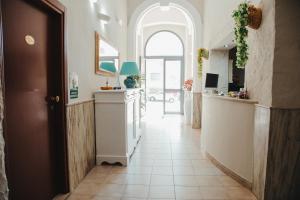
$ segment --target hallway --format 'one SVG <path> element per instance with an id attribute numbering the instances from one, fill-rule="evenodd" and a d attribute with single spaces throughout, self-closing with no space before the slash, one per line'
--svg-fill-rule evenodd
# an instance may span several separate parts
<path id="1" fill-rule="evenodd" d="M 200 142 L 200 130 L 196 130 L 184 124 L 181 116 L 170 115 L 163 118 L 151 119 L 146 119 L 147 123 L 144 125 L 141 139 L 128 167 L 112 166 L 96 166 L 85 178 L 68 199 L 69 200 L 85 200 L 89 199 L 96 200 L 135 200 L 158 199 L 194 199 L 198 200 L 207 199 L 213 199 L 252 200 L 256 200 L 253 194 L 229 177 L 224 174 L 205 158 L 201 151 Z"/>

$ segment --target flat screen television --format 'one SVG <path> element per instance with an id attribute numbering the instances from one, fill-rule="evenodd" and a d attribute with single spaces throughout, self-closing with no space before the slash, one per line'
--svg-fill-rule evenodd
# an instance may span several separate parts
<path id="1" fill-rule="evenodd" d="M 218 87 L 218 83 L 219 75 L 217 74 L 207 73 L 206 76 L 205 88 L 216 88 Z"/>

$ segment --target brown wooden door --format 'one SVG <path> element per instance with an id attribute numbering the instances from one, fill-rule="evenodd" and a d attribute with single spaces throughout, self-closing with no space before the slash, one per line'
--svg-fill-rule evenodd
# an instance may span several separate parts
<path id="1" fill-rule="evenodd" d="M 64 155 L 61 147 L 63 142 L 61 138 L 62 134 L 62 113 L 63 105 L 61 100 L 63 95 L 61 91 L 61 57 L 62 41 L 60 40 L 61 28 L 58 18 L 54 12 L 38 3 L 31 3 L 35 1 L 15 0 L 2 0 L 3 24 L 4 64 L 5 88 L 5 133 L 6 143 L 8 180 L 10 192 L 10 199 L 17 200 L 19 199 L 44 200 L 52 199 L 58 193 L 62 192 L 63 178 L 63 157 L 58 155 Z M 51 99 L 50 96 L 57 96 L 61 99 Z"/>

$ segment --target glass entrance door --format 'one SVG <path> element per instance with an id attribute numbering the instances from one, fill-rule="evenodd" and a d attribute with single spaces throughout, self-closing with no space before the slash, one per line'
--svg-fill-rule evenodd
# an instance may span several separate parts
<path id="1" fill-rule="evenodd" d="M 164 59 L 158 59 L 154 58 L 148 59 L 148 57 L 145 61 L 146 85 L 146 89 L 147 111 L 147 115 L 153 115 L 155 116 L 164 114 Z"/>
<path id="2" fill-rule="evenodd" d="M 145 69 L 146 79 L 145 83 L 146 87 L 147 113 L 148 115 L 152 115 L 177 114 L 183 114 L 183 92 L 182 88 L 183 82 L 183 62 L 181 57 L 173 57 L 175 58 L 167 57 L 162 57 L 160 58 L 149 58 L 145 59 Z"/>
<path id="3" fill-rule="evenodd" d="M 182 60 L 176 59 L 165 59 L 164 66 L 165 70 L 164 77 L 164 113 L 167 114 L 179 114 L 183 113 L 183 104 L 182 106 L 183 98 L 183 92 L 182 88 L 183 80 Z"/>

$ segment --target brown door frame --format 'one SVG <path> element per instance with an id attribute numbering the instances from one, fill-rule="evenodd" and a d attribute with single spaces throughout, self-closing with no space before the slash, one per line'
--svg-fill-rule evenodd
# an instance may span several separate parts
<path id="1" fill-rule="evenodd" d="M 68 101 L 68 90 L 67 83 L 68 85 L 67 70 L 67 61 L 66 28 L 66 8 L 57 0 L 27 0 L 28 2 L 35 3 L 56 12 L 59 15 L 61 28 L 60 38 L 61 42 L 61 75 L 60 79 L 61 84 L 60 91 L 63 97 L 61 98 L 62 104 L 62 129 L 63 136 L 62 139 L 63 146 L 61 148 L 63 152 L 62 152 L 64 159 L 63 167 L 64 175 L 64 181 L 63 185 L 62 192 L 67 193 L 70 191 L 69 182 L 68 154 L 67 133 L 67 128 L 66 123 L 67 125 L 66 112 L 66 105 Z M 0 0 L 0 75 L 3 94 L 3 104 L 5 97 L 5 82 L 4 65 L 3 32 L 2 5 L 2 0 Z M 5 128 L 6 130 L 5 117 L 5 104 L 3 112 L 4 113 L 3 126 L 3 133 L 4 139 L 6 142 L 6 133 Z M 8 155 L 5 159 L 5 165 L 7 172 L 9 169 L 9 164 Z M 6 147 L 5 149 L 6 155 L 8 154 Z"/>

